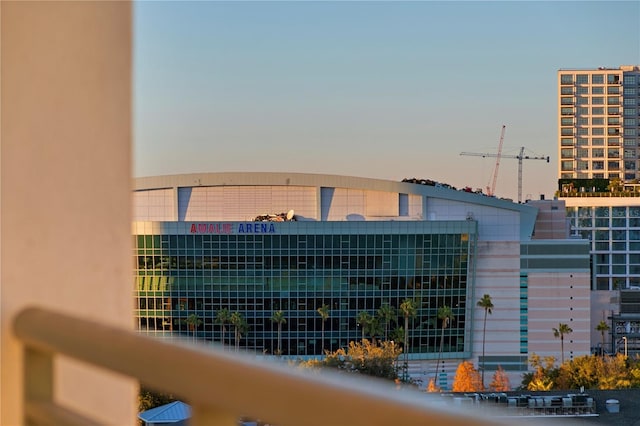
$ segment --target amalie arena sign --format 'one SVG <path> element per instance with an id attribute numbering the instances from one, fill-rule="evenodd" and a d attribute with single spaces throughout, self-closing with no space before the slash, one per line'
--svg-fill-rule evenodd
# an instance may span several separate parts
<path id="1" fill-rule="evenodd" d="M 190 233 L 193 234 L 271 234 L 276 233 L 276 228 L 274 222 L 247 222 L 245 223 L 192 223 L 190 226 Z"/>

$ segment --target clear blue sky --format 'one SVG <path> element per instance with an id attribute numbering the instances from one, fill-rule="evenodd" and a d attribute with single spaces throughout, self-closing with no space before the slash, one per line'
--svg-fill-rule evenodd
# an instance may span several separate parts
<path id="1" fill-rule="evenodd" d="M 503 155 L 516 155 L 522 145 L 530 155 L 550 155 L 551 162 L 524 160 L 523 197 L 552 196 L 557 181 L 556 82 L 557 69 L 640 64 L 640 1 L 542 2 L 431 2 L 141 2 L 134 3 L 134 176 L 223 171 L 279 171 L 325 173 L 398 180 L 407 177 L 428 178 L 456 186 L 487 187 L 496 159 L 458 155 L 462 151 L 496 153 L 502 124 L 506 125 Z M 517 159 L 502 159 L 495 194 L 517 199 Z"/>

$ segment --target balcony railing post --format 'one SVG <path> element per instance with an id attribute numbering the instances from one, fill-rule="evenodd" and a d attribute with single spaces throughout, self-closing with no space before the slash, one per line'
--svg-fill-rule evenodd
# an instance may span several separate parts
<path id="1" fill-rule="evenodd" d="M 29 415 L 29 410 L 34 404 L 41 405 L 47 405 L 53 402 L 54 385 L 53 366 L 53 353 L 45 352 L 28 346 L 24 348 L 24 381 L 25 409 L 24 418 L 25 424 L 34 424 L 39 423 Z"/>

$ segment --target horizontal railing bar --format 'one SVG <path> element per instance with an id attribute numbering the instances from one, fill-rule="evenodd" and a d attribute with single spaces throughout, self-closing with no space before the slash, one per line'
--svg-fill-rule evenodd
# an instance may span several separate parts
<path id="1" fill-rule="evenodd" d="M 54 403 L 48 402 L 27 402 L 25 405 L 25 411 L 28 424 L 47 426 L 47 425 L 56 426 L 62 425 L 69 426 L 96 426 L 101 424 L 94 420 L 76 413 L 68 409 Z"/>
<path id="2" fill-rule="evenodd" d="M 449 426 L 490 425 L 505 424 L 497 417 L 484 417 L 461 408 L 441 404 L 429 395 L 415 391 L 398 390 L 381 380 L 366 380 L 361 377 L 343 375 L 328 371 L 317 374 L 272 362 L 261 361 L 251 356 L 198 345 L 163 341 L 138 334 L 131 330 L 127 330 L 38 308 L 26 308 L 15 318 L 14 327 L 15 335 L 27 344 L 42 350 L 57 353 L 135 378 L 150 387 L 169 392 L 195 405 L 267 421 L 282 426 L 319 426 L 347 424 L 353 426 L 390 425 L 445 424 Z"/>

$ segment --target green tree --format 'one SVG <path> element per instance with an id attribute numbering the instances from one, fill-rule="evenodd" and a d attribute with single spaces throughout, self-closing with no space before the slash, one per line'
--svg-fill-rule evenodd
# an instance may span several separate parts
<path id="1" fill-rule="evenodd" d="M 609 178 L 609 183 L 607 189 L 611 192 L 621 192 L 623 188 L 623 183 L 620 178 L 611 178 L 610 180 Z"/>
<path id="2" fill-rule="evenodd" d="M 228 309 L 224 308 L 217 311 L 215 319 L 215 323 L 220 324 L 222 332 L 222 345 L 224 346 L 225 342 L 226 328 L 226 324 L 231 322 L 231 315 Z"/>
<path id="3" fill-rule="evenodd" d="M 278 329 L 277 330 L 277 350 L 276 355 L 280 356 L 282 354 L 281 345 L 281 335 L 282 325 L 286 323 L 286 319 L 282 310 L 279 310 L 274 312 L 271 318 L 272 322 L 277 324 Z"/>
<path id="4" fill-rule="evenodd" d="M 360 342 L 350 342 L 346 351 L 341 348 L 334 352 L 327 352 L 326 356 L 321 360 L 312 360 L 299 363 L 303 367 L 323 367 L 334 368 L 349 372 L 355 372 L 366 375 L 394 380 L 398 378 L 396 365 L 396 361 L 400 353 L 400 349 L 394 343 L 385 341 L 378 345 L 373 345 L 369 340 L 365 339 Z"/>
<path id="5" fill-rule="evenodd" d="M 482 298 L 477 302 L 477 306 L 484 309 L 483 335 L 482 348 L 482 356 L 481 379 L 484 388 L 485 360 L 485 350 L 487 314 L 492 314 L 492 310 L 494 306 L 492 302 L 490 294 L 484 294 Z"/>
<path id="6" fill-rule="evenodd" d="M 559 369 L 555 368 L 556 357 L 550 356 L 541 359 L 539 355 L 532 353 L 529 360 L 530 364 L 535 371 L 532 373 L 525 373 L 523 376 L 522 386 L 528 390 L 537 391 L 547 391 L 554 388 L 555 381 L 559 374 Z"/>
<path id="7" fill-rule="evenodd" d="M 404 330 L 402 326 L 395 328 L 390 332 L 390 343 L 394 345 L 399 348 L 400 347 L 400 343 L 404 346 L 404 341 L 405 335 Z M 406 374 L 407 368 L 403 368 L 404 373 L 402 377 L 406 379 Z M 405 367 L 409 367 L 406 364 Z"/>
<path id="8" fill-rule="evenodd" d="M 379 318 L 375 316 L 371 316 L 369 321 L 365 325 L 366 334 L 370 336 L 372 341 L 372 344 L 375 345 L 377 344 L 376 340 L 376 336 L 380 336 L 383 332 L 383 329 Z"/>
<path id="9" fill-rule="evenodd" d="M 560 338 L 561 344 L 561 364 L 564 364 L 564 336 L 569 334 L 573 332 L 573 331 L 568 325 L 563 323 L 559 323 L 559 327 L 557 328 L 553 328 L 553 333 L 555 338 Z"/>
<path id="10" fill-rule="evenodd" d="M 401 326 L 393 329 L 390 333 L 390 339 L 395 343 L 402 343 L 404 346 L 404 341 L 405 335 L 404 328 Z"/>
<path id="11" fill-rule="evenodd" d="M 376 316 L 379 318 L 380 322 L 384 329 L 384 341 L 388 340 L 389 331 L 390 325 L 393 321 L 394 323 L 397 318 L 397 313 L 394 307 L 389 305 L 388 303 L 383 303 L 377 311 Z"/>
<path id="12" fill-rule="evenodd" d="M 629 364 L 628 370 L 629 368 L 629 377 L 631 382 L 631 386 L 635 388 L 640 388 L 640 357 L 637 356 L 630 359 L 628 358 L 624 360 Z"/>
<path id="13" fill-rule="evenodd" d="M 407 298 L 403 300 L 400 306 L 400 311 L 404 318 L 404 336 L 403 340 L 404 352 L 404 368 L 405 374 L 407 374 L 408 366 L 408 356 L 410 343 L 408 334 L 409 326 L 409 318 L 414 318 L 417 314 L 417 304 L 415 300 Z M 406 376 L 402 378 L 405 380 L 408 378 Z"/>
<path id="14" fill-rule="evenodd" d="M 190 314 L 183 322 L 188 325 L 188 328 L 193 332 L 192 337 L 195 342 L 197 329 L 202 323 L 202 321 L 197 314 Z"/>
<path id="15" fill-rule="evenodd" d="M 596 330 L 600 332 L 601 334 L 601 356 L 604 356 L 605 338 L 605 334 L 610 328 L 608 324 L 603 320 L 601 320 L 596 327 Z"/>
<path id="16" fill-rule="evenodd" d="M 373 317 L 366 311 L 360 311 L 357 316 L 356 320 L 358 324 L 361 328 L 362 336 L 362 340 L 364 341 L 365 340 L 366 332 L 368 331 L 369 323 L 372 321 Z"/>
<path id="17" fill-rule="evenodd" d="M 577 389 L 583 386 L 587 389 L 596 389 L 600 380 L 600 376 L 604 371 L 604 361 L 603 357 L 597 356 L 580 356 L 563 364 L 559 368 L 559 373 L 556 379 L 556 387 L 563 389 Z"/>
<path id="18" fill-rule="evenodd" d="M 436 367 L 435 377 L 436 383 L 441 358 L 443 350 L 444 337 L 445 329 L 447 329 L 451 320 L 453 319 L 453 313 L 450 307 L 444 305 L 438 309 L 437 316 L 441 321 L 441 332 L 440 347 Z"/>
<path id="19" fill-rule="evenodd" d="M 240 351 L 239 350 L 240 341 L 244 333 L 248 332 L 248 325 L 246 321 L 240 312 L 233 312 L 230 317 L 230 323 L 234 326 L 235 348 L 236 351 Z"/>
<path id="20" fill-rule="evenodd" d="M 603 372 L 599 375 L 600 379 L 598 383 L 598 389 L 602 390 L 623 389 L 631 388 L 633 381 L 633 377 L 631 373 L 634 371 L 633 367 L 629 368 L 628 358 L 621 354 L 617 354 L 614 356 L 603 357 Z"/>
<path id="21" fill-rule="evenodd" d="M 557 389 L 576 389 L 583 386 L 588 389 L 610 390 L 617 389 L 624 389 L 632 387 L 638 383 L 636 380 L 637 368 L 637 360 L 630 363 L 621 353 L 614 356 L 608 356 L 604 357 L 595 355 L 581 356 L 562 364 L 559 369 L 559 373 L 556 379 Z"/>
<path id="22" fill-rule="evenodd" d="M 316 310 L 319 315 L 320 315 L 321 319 L 321 353 L 324 354 L 325 332 L 325 323 L 328 318 L 329 318 L 330 312 L 329 306 L 325 304 L 324 303 L 321 307 Z"/>

